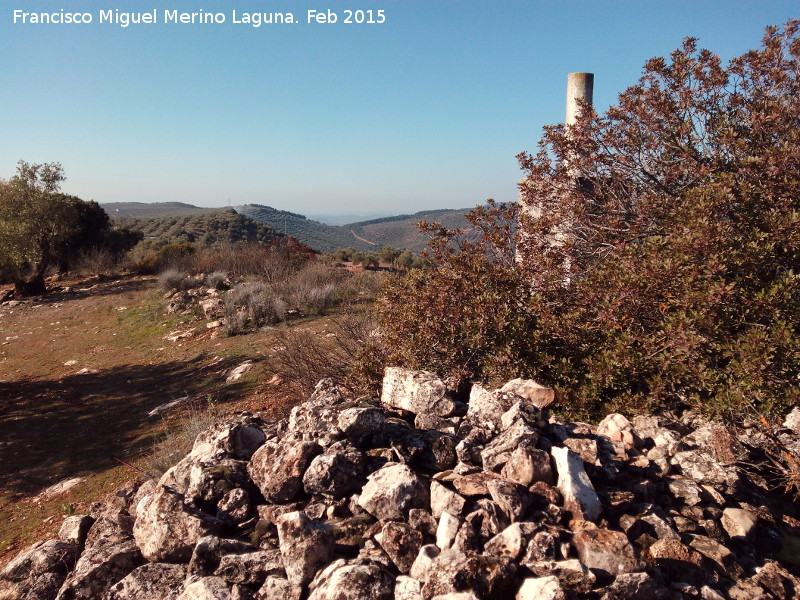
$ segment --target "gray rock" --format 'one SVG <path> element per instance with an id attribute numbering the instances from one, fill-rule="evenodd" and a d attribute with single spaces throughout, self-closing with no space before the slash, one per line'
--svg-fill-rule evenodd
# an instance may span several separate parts
<path id="1" fill-rule="evenodd" d="M 489 496 L 488 482 L 500 478 L 501 475 L 491 472 L 477 472 L 454 480 L 453 484 L 457 491 L 464 496 L 470 497 L 481 496 Z"/>
<path id="2" fill-rule="evenodd" d="M 229 583 L 248 584 L 262 584 L 268 576 L 284 576 L 284 564 L 281 551 L 274 549 L 269 549 L 241 554 L 228 554 L 221 556 L 220 562 L 214 574 Z"/>
<path id="3" fill-rule="evenodd" d="M 287 577 L 292 584 L 301 586 L 310 583 L 318 569 L 329 562 L 333 554 L 334 542 L 334 536 L 331 527 L 318 521 L 312 520 L 303 512 L 299 511 L 285 514 L 277 519 L 277 524 L 280 549 Z"/>
<path id="4" fill-rule="evenodd" d="M 546 407 L 554 401 L 555 397 L 555 393 L 553 389 L 542 385 L 532 380 L 520 379 L 515 379 L 506 383 L 501 389 L 503 392 L 507 392 L 515 394 L 527 400 L 540 409 Z"/>
<path id="5" fill-rule="evenodd" d="M 308 600 L 393 600 L 394 592 L 394 578 L 385 569 L 374 563 L 361 564 L 340 559 L 330 564 L 316 576 L 309 586 L 310 591 Z"/>
<path id="6" fill-rule="evenodd" d="M 88 515 L 75 515 L 66 518 L 62 524 L 58 534 L 58 539 L 74 544 L 77 547 L 82 549 L 86 540 L 89 530 L 96 520 Z"/>
<path id="7" fill-rule="evenodd" d="M 530 504 L 530 495 L 527 489 L 523 486 L 502 478 L 490 480 L 487 484 L 488 489 L 492 499 L 501 509 L 512 523 L 521 519 L 527 510 Z"/>
<path id="8" fill-rule="evenodd" d="M 539 527 L 536 523 L 528 522 L 514 523 L 488 541 L 484 546 L 484 553 L 493 554 L 499 556 L 507 556 L 512 559 L 517 560 L 526 549 L 528 541 Z"/>
<path id="9" fill-rule="evenodd" d="M 186 567 L 182 565 L 159 563 L 149 563 L 138 567 L 112 586 L 108 593 L 107 600 L 139 600 L 143 599 L 152 600 L 176 600 L 182 591 L 186 574 Z"/>
<path id="10" fill-rule="evenodd" d="M 404 518 L 412 508 L 430 509 L 430 495 L 428 487 L 423 480 L 412 471 L 407 465 L 400 464 L 386 465 L 369 476 L 367 483 L 364 487 L 358 501 L 358 505 L 378 519 L 392 520 Z"/>
<path id="11" fill-rule="evenodd" d="M 689 546 L 704 556 L 709 560 L 712 567 L 721 574 L 736 579 L 740 578 L 744 572 L 737 558 L 728 548 L 708 537 L 695 534 L 689 534 Z"/>
<path id="12" fill-rule="evenodd" d="M 232 595 L 231 590 L 227 583 L 221 578 L 212 576 L 205 577 L 188 584 L 178 598 L 178 600 L 232 600 Z"/>
<path id="13" fill-rule="evenodd" d="M 522 584 L 515 597 L 515 600 L 566 600 L 567 596 L 561 586 L 559 579 L 555 576 L 538 578 L 527 578 L 523 580 Z"/>
<path id="14" fill-rule="evenodd" d="M 613 583 L 607 587 L 603 589 L 603 595 L 601 600 L 669 600 L 673 597 L 672 593 L 657 581 L 650 574 L 643 572 L 637 573 L 624 573 L 617 576 Z"/>
<path id="15" fill-rule="evenodd" d="M 338 417 L 338 426 L 343 435 L 352 438 L 359 439 L 377 433 L 383 429 L 386 423 L 384 411 L 376 407 L 354 407 L 342 411 Z"/>
<path id="16" fill-rule="evenodd" d="M 303 487 L 308 495 L 319 494 L 336 499 L 342 498 L 360 490 L 365 480 L 366 459 L 363 453 L 352 445 L 346 442 L 337 442 L 324 452 L 313 459 L 303 475 Z"/>
<path id="17" fill-rule="evenodd" d="M 254 600 L 299 600 L 303 591 L 302 587 L 293 584 L 284 578 L 268 576 L 258 591 L 254 596 Z"/>
<path id="18" fill-rule="evenodd" d="M 24 594 L 20 593 L 19 597 L 23 600 L 50 600 L 55 598 L 65 579 L 65 575 L 59 573 L 47 572 L 35 578 L 30 586 Z M 0 580 L 0 598 L 8 598 L 3 594 L 6 592 Z"/>
<path id="19" fill-rule="evenodd" d="M 690 450 L 676 453 L 672 459 L 672 463 L 680 468 L 681 474 L 697 482 L 721 487 L 725 493 L 734 493 L 739 485 L 739 477 L 735 468 L 722 466 L 712 458 L 702 453 Z"/>
<path id="20" fill-rule="evenodd" d="M 578 559 L 567 559 L 569 560 L 557 561 L 550 560 L 531 563 L 525 563 L 532 572 L 539 577 L 546 577 L 553 576 L 557 577 L 563 588 L 577 594 L 587 594 L 594 586 L 596 582 L 596 576 L 584 565 Z"/>
<path id="21" fill-rule="evenodd" d="M 673 476 L 667 479 L 667 486 L 670 493 L 677 498 L 681 499 L 686 506 L 695 506 L 701 502 L 701 490 L 695 481 L 687 477 Z"/>
<path id="22" fill-rule="evenodd" d="M 521 485 L 528 486 L 537 481 L 542 481 L 550 484 L 554 483 L 549 454 L 543 450 L 521 445 L 513 450 L 508 460 L 502 469 L 501 474 L 506 478 Z"/>
<path id="23" fill-rule="evenodd" d="M 56 600 L 93 600 L 104 597 L 111 587 L 144 562 L 142 554 L 133 539 L 128 536 L 112 536 L 89 548 L 85 549 L 74 569 L 69 575 L 56 596 Z"/>
<path id="24" fill-rule="evenodd" d="M 288 503 L 303 489 L 303 475 L 313 459 L 322 452 L 322 448 L 315 442 L 308 442 L 290 438 L 285 438 L 278 442 L 268 441 L 256 451 L 249 464 L 248 471 L 254 483 L 258 486 L 265 498 L 276 503 Z"/>
<path id="25" fill-rule="evenodd" d="M 639 567 L 635 552 L 624 533 L 606 529 L 585 529 L 574 533 L 573 542 L 580 560 L 588 568 L 607 576 L 615 576 L 633 571 Z"/>
<path id="26" fill-rule="evenodd" d="M 456 517 L 461 516 L 466 504 L 465 498 L 436 481 L 431 481 L 430 488 L 430 506 L 432 515 L 435 519 L 439 519 L 442 514 L 446 512 Z"/>
<path id="27" fill-rule="evenodd" d="M 401 409 L 416 414 L 429 413 L 444 417 L 452 415 L 456 409 L 456 405 L 450 395 L 444 382 L 433 373 L 393 367 L 387 367 L 383 381 L 381 402 L 388 406 Z"/>
<path id="28" fill-rule="evenodd" d="M 133 534 L 142 553 L 147 560 L 153 562 L 178 562 L 188 560 L 196 543 L 201 537 L 214 533 L 219 528 L 219 521 L 209 515 L 205 515 L 185 502 L 182 495 L 166 487 L 161 487 L 152 494 L 144 497 L 137 507 L 137 516 L 133 529 Z"/>
<path id="29" fill-rule="evenodd" d="M 65 574 L 74 567 L 79 553 L 78 547 L 72 543 L 54 539 L 35 544 L 19 554 L 6 565 L 0 572 L 0 578 L 10 581 L 21 581 L 41 575 L 48 572 Z"/>
<path id="30" fill-rule="evenodd" d="M 557 486 L 563 497 L 564 508 L 572 513 L 577 518 L 592 521 L 598 518 L 603 511 L 603 507 L 583 466 L 583 461 L 567 448 L 552 447 L 551 452 L 558 477 Z"/>
<path id="31" fill-rule="evenodd" d="M 499 472 L 508 461 L 515 449 L 521 445 L 536 446 L 540 435 L 537 430 L 523 421 L 515 421 L 512 425 L 497 436 L 481 451 L 481 458 L 484 470 Z"/>

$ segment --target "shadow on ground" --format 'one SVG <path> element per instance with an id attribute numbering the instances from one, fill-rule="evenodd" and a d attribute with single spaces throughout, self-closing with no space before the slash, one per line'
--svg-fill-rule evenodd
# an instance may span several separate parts
<path id="1" fill-rule="evenodd" d="M 140 456 L 150 450 L 164 428 L 162 417 L 149 417 L 148 412 L 162 404 L 188 395 L 192 401 L 203 401 L 209 396 L 221 403 L 242 394 L 245 383 L 224 384 L 224 373 L 242 361 L 240 356 L 205 365 L 203 355 L 186 361 L 176 361 L 155 365 L 128 365 L 93 374 L 67 376 L 58 380 L 43 380 L 0 382 L 0 478 L 6 491 L 21 497 L 33 495 L 64 478 L 97 473 L 118 465 L 111 456 L 125 457 Z"/>

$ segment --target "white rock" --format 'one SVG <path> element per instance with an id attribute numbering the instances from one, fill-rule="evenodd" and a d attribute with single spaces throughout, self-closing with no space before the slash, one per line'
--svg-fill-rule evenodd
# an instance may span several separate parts
<path id="1" fill-rule="evenodd" d="M 383 381 L 382 394 L 381 400 L 383 404 L 417 414 L 430 413 L 445 417 L 450 415 L 456 410 L 456 405 L 450 396 L 444 382 L 434 374 L 426 371 L 416 371 L 403 368 L 387 367 Z"/>
<path id="2" fill-rule="evenodd" d="M 564 507 L 573 513 L 576 518 L 592 521 L 598 518 L 602 512 L 603 507 L 591 482 L 584 469 L 582 460 L 567 448 L 553 446 L 551 450 L 558 476 L 557 486 L 564 499 Z"/>
<path id="3" fill-rule="evenodd" d="M 565 600 L 566 596 L 556 575 L 538 578 L 526 578 L 516 595 L 514 600 Z"/>
<path id="4" fill-rule="evenodd" d="M 433 563 L 440 553 L 438 546 L 429 543 L 421 548 L 416 559 L 411 568 L 409 575 L 424 584 L 428 581 Z"/>
<path id="5" fill-rule="evenodd" d="M 731 538 L 750 541 L 754 537 L 757 520 L 757 516 L 750 511 L 744 509 L 732 508 L 725 508 L 721 520 L 721 524 Z"/>
<path id="6" fill-rule="evenodd" d="M 430 492 L 430 498 L 431 512 L 434 518 L 439 518 L 446 512 L 459 517 L 462 513 L 466 503 L 465 498 L 436 481 L 431 481 Z"/>
<path id="7" fill-rule="evenodd" d="M 231 592 L 228 586 L 224 580 L 218 577 L 203 577 L 203 578 L 190 584 L 185 587 L 178 600 L 229 600 L 231 597 Z"/>
<path id="8" fill-rule="evenodd" d="M 538 408 L 544 408 L 554 401 L 555 394 L 553 389 L 542 385 L 530 379 L 523 379 L 517 378 L 506 383 L 500 391 L 513 393 L 528 400 Z"/>
<path id="9" fill-rule="evenodd" d="M 436 533 L 436 545 L 442 550 L 446 549 L 452 546 L 455 540 L 462 521 L 457 517 L 446 512 L 443 512 L 440 517 Z"/>
<path id="10" fill-rule="evenodd" d="M 226 383 L 230 383 L 236 381 L 242 377 L 254 367 L 254 363 L 248 360 L 242 363 L 233 369 L 232 369 L 226 379 Z"/>
<path id="11" fill-rule="evenodd" d="M 796 433 L 800 434 L 800 406 L 795 406 L 787 415 L 782 426 L 793 431 Z"/>
<path id="12" fill-rule="evenodd" d="M 484 549 L 485 553 L 493 554 L 497 556 L 508 556 L 513 559 L 517 559 L 525 548 L 527 544 L 527 540 L 536 532 L 538 525 L 532 522 L 518 522 L 511 525 L 486 542 Z"/>
<path id="13" fill-rule="evenodd" d="M 394 600 L 423 600 L 423 597 L 421 593 L 422 586 L 421 582 L 411 577 L 403 575 L 399 575 L 395 580 L 394 595 Z"/>
<path id="14" fill-rule="evenodd" d="M 430 493 L 428 487 L 414 471 L 404 464 L 391 464 L 383 467 L 370 475 L 367 483 L 364 487 L 358 501 L 358 505 L 377 519 L 401 519 L 408 515 L 408 511 L 413 508 L 428 509 L 430 504 Z"/>

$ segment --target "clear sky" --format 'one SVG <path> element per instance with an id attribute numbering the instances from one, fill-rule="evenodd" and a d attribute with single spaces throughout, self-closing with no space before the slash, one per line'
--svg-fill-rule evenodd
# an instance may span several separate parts
<path id="1" fill-rule="evenodd" d="M 64 191 L 101 202 L 140 201 L 180 201 L 205 206 L 258 203 L 306 214 L 401 212 L 477 205 L 487 198 L 514 200 L 520 172 L 515 157 L 521 151 L 534 150 L 544 125 L 563 121 L 566 74 L 575 71 L 595 72 L 595 106 L 601 111 L 614 102 L 617 94 L 636 81 L 647 58 L 670 53 L 689 35 L 726 59 L 758 46 L 766 26 L 800 16 L 798 1 L 682 1 L 354 0 L 350 1 L 262 0 L 0 0 L 0 177 L 11 177 L 19 158 L 31 162 L 61 162 L 68 176 Z M 14 9 L 26 12 L 89 12 L 91 24 L 14 24 Z M 156 12 L 159 23 L 123 26 L 100 22 L 100 11 Z M 200 11 L 223 14 L 225 24 L 164 23 L 164 10 Z M 253 25 L 232 23 L 234 10 L 241 21 L 244 12 L 292 12 L 299 23 Z M 383 9 L 385 23 L 345 24 L 346 10 L 372 10 L 373 21 Z M 306 23 L 308 9 L 336 12 L 338 23 Z"/>

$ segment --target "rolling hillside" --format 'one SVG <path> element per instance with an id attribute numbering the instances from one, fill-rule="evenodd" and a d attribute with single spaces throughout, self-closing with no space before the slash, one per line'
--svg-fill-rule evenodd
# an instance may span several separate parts
<path id="1" fill-rule="evenodd" d="M 210 245 L 216 243 L 250 242 L 265 243 L 283 234 L 264 224 L 255 221 L 230 209 L 207 209 L 202 212 L 173 216 L 164 216 L 156 218 L 117 218 L 114 223 L 121 227 L 126 227 L 143 233 L 145 238 L 141 244 L 150 247 L 157 247 L 170 243 L 188 242 L 203 245 Z"/>
<path id="2" fill-rule="evenodd" d="M 222 210 L 222 208 L 209 208 L 199 207 L 189 204 L 178 202 L 145 203 L 141 202 L 123 202 L 119 203 L 101 203 L 100 205 L 108 214 L 111 219 L 132 218 L 151 218 L 172 217 L 204 213 L 216 212 Z"/>
<path id="3" fill-rule="evenodd" d="M 428 239 L 415 227 L 420 220 L 437 221 L 448 227 L 467 227 L 467 222 L 464 215 L 471 209 L 441 210 L 424 211 L 408 215 L 400 215 L 338 226 L 327 225 L 292 212 L 278 210 L 265 205 L 246 205 L 235 207 L 236 211 L 253 219 L 281 231 L 322 252 L 331 252 L 340 247 L 350 247 L 364 251 L 376 250 L 384 246 L 390 246 L 417 251 L 423 250 Z"/>

